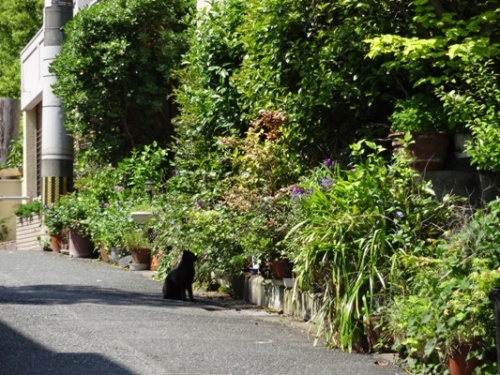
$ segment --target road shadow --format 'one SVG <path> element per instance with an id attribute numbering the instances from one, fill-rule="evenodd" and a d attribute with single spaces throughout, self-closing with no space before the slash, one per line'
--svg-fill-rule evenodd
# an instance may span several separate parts
<path id="1" fill-rule="evenodd" d="M 119 289 L 77 285 L 41 284 L 42 285 L 19 286 L 8 287 L 0 286 L 0 304 L 44 305 L 68 305 L 84 303 L 100 304 L 118 306 L 172 306 L 174 307 L 191 302 L 174 301 L 162 299 L 161 293 L 156 294 L 143 292 L 138 292 L 124 291 Z"/>
<path id="2" fill-rule="evenodd" d="M 70 374 L 75 375 L 102 374 L 132 375 L 134 373 L 114 362 L 97 353 L 57 353 L 37 343 L 0 321 L 0 374 L 11 375 L 39 374 L 64 375 Z"/>
<path id="3" fill-rule="evenodd" d="M 162 298 L 161 291 L 157 293 L 139 292 L 126 291 L 119 289 L 80 285 L 40 284 L 42 285 L 16 286 L 0 286 L 0 305 L 5 304 L 30 305 L 70 305 L 84 303 L 118 306 L 141 306 L 164 307 L 172 308 L 186 306 L 202 308 L 209 311 L 210 306 L 215 306 L 219 309 L 249 309 L 257 307 L 243 301 L 235 300 L 228 298 L 210 298 L 202 296 L 195 296 L 197 302 L 185 301 L 167 300 Z"/>

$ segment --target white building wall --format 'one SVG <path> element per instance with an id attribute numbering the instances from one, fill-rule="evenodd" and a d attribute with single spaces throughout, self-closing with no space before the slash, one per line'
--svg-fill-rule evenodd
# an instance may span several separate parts
<path id="1" fill-rule="evenodd" d="M 21 109 L 22 111 L 33 108 L 41 100 L 42 94 L 42 85 L 41 81 L 42 73 L 42 58 L 43 36 L 42 30 L 40 30 L 21 53 Z"/>

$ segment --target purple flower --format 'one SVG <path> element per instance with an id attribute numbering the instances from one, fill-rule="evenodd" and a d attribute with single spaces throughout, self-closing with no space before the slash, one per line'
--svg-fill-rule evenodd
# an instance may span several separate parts
<path id="1" fill-rule="evenodd" d="M 108 208 L 109 206 L 109 202 L 108 204 L 107 202 L 103 204 L 104 209 L 105 208 Z"/>
<path id="2" fill-rule="evenodd" d="M 396 216 L 402 218 L 400 217 L 404 217 L 404 213 L 400 210 L 397 210 L 395 213 Z"/>
<path id="3" fill-rule="evenodd" d="M 324 165 L 330 168 L 332 168 L 336 165 L 336 161 L 335 161 L 330 158 L 328 158 L 323 161 L 323 163 Z"/>
<path id="4" fill-rule="evenodd" d="M 329 178 L 325 177 L 324 177 L 321 182 L 321 186 L 325 189 L 329 189 L 331 188 L 333 184 L 331 180 Z"/>
<path id="5" fill-rule="evenodd" d="M 117 192 L 120 193 L 123 191 L 123 187 L 119 185 L 117 185 L 114 187 Z"/>
<path id="6" fill-rule="evenodd" d="M 304 194 L 304 189 L 296 185 L 291 185 L 290 187 L 289 185 L 289 189 L 292 193 L 292 196 L 295 197 L 297 197 L 303 194 Z"/>

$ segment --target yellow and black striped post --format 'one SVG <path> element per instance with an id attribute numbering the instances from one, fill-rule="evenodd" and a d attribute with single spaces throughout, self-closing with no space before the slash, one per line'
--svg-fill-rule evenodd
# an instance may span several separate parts
<path id="1" fill-rule="evenodd" d="M 61 195 L 65 195 L 71 190 L 69 185 L 69 181 L 68 177 L 43 177 L 42 190 L 42 201 L 44 205 L 51 205 L 58 202 Z"/>

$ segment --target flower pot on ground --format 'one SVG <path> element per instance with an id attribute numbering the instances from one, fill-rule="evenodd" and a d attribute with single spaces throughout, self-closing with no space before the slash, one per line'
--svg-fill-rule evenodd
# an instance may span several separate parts
<path id="1" fill-rule="evenodd" d="M 57 205 L 52 205 L 52 206 L 44 208 L 43 213 L 43 224 L 47 233 L 51 236 L 51 246 L 53 249 L 58 247 L 57 240 L 58 238 L 60 243 L 59 248 L 59 252 L 61 248 L 63 240 L 63 230 L 65 226 L 65 221 L 63 217 L 63 210 L 64 208 Z"/>
<path id="2" fill-rule="evenodd" d="M 50 235 L 50 246 L 53 252 L 57 252 L 58 253 L 61 251 L 63 243 L 63 237 L 60 233 L 59 235 Z"/>
<path id="3" fill-rule="evenodd" d="M 449 371 L 450 375 L 472 375 L 474 371 L 480 363 L 478 359 L 474 357 L 468 358 L 469 353 L 473 348 L 473 344 L 463 343 L 458 347 L 453 350 L 450 354 L 448 360 Z"/>
<path id="4" fill-rule="evenodd" d="M 161 260 L 163 255 L 163 251 L 160 250 L 151 256 L 150 270 L 156 270 L 160 267 L 161 263 Z"/>
<path id="5" fill-rule="evenodd" d="M 70 228 L 69 233 L 69 252 L 70 256 L 78 258 L 89 258 L 93 256 L 93 250 L 94 246 L 91 240 L 90 236 L 82 232 L 80 228 Z"/>
<path id="6" fill-rule="evenodd" d="M 124 235 L 123 239 L 123 243 L 127 249 L 129 249 L 131 256 L 131 262 L 134 264 L 147 264 L 146 270 L 150 267 L 151 259 L 151 245 L 150 240 L 148 236 L 147 231 L 142 228 L 134 228 L 127 231 Z"/>
<path id="7" fill-rule="evenodd" d="M 97 205 L 94 201 L 85 198 L 73 193 L 73 194 L 62 196 L 57 203 L 47 208 L 44 213 L 44 222 L 49 234 L 54 235 L 58 235 L 67 229 L 68 235 L 68 246 L 70 257 L 88 258 L 93 256 L 94 245 L 91 239 L 88 227 L 88 212 L 92 212 L 96 209 Z"/>
<path id="8" fill-rule="evenodd" d="M 102 261 L 109 263 L 115 264 L 116 263 L 122 258 L 129 254 L 125 249 L 118 247 L 113 246 L 109 247 L 102 243 L 100 243 L 99 248 L 99 253 Z"/>
<path id="9" fill-rule="evenodd" d="M 101 242 L 100 244 L 99 242 L 99 254 L 101 255 L 101 259 L 103 262 L 112 263 L 118 263 L 119 259 L 127 255 L 125 249 L 120 248 L 115 246 L 109 247 L 107 246 Z"/>
<path id="10" fill-rule="evenodd" d="M 138 264 L 148 264 L 148 269 L 151 262 L 151 248 L 131 248 L 131 250 L 132 262 Z"/>

